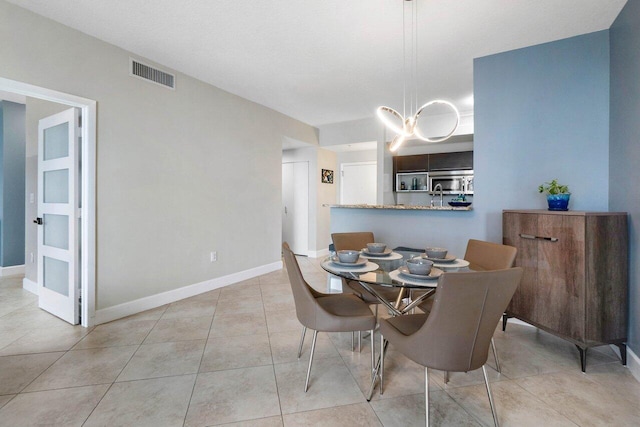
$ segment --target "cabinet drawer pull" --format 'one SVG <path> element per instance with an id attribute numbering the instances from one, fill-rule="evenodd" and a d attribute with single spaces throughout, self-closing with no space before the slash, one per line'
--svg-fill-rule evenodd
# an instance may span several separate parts
<path id="1" fill-rule="evenodd" d="M 532 240 L 538 239 L 541 240 L 545 240 L 553 242 L 557 242 L 559 239 L 555 237 L 550 237 L 538 236 L 520 233 L 519 236 L 522 238 Z"/>

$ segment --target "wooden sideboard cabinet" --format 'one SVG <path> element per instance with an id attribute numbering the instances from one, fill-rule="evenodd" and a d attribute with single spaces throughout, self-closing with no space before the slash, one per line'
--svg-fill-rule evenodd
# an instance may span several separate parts
<path id="1" fill-rule="evenodd" d="M 627 316 L 628 310 L 628 230 L 626 213 L 529 210 L 504 210 L 503 215 L 503 243 L 518 248 L 515 265 L 524 268 L 523 278 L 503 318 L 503 331 L 508 317 L 514 317 L 574 343 L 580 352 L 581 366 L 583 373 L 586 367 L 586 352 L 589 347 L 607 344 L 615 344 L 619 346 L 622 357 L 622 363 L 626 365 Z"/>

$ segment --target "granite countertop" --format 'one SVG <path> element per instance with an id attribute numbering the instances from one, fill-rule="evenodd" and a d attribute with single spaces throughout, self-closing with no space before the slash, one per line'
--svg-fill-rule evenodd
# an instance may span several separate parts
<path id="1" fill-rule="evenodd" d="M 450 211 L 469 211 L 473 209 L 471 205 L 467 207 L 453 207 L 449 206 L 437 207 L 426 206 L 410 205 L 369 205 L 365 204 L 355 205 L 327 204 L 323 204 L 324 207 L 339 208 L 364 209 L 378 209 L 401 210 L 427 210 Z"/>

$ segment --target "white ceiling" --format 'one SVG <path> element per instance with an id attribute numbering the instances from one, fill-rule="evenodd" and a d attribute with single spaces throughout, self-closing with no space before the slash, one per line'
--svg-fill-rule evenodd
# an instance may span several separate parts
<path id="1" fill-rule="evenodd" d="M 402 109 L 402 30 L 403 0 L 115 0 L 7 0 L 18 5 L 181 72 L 315 126 L 373 116 L 375 108 L 382 104 Z M 419 99 L 425 101 L 435 98 L 444 98 L 456 103 L 461 110 L 472 110 L 468 100 L 473 91 L 472 72 L 473 58 L 609 28 L 627 0 L 418 0 L 419 40 Z"/>

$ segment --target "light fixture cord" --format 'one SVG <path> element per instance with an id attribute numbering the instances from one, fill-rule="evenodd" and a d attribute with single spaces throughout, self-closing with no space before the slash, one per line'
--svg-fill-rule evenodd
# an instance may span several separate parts
<path id="1" fill-rule="evenodd" d="M 403 117 L 406 118 L 407 116 L 407 102 L 406 98 L 407 98 L 406 94 L 407 90 L 407 66 L 406 43 L 406 20 L 405 1 L 403 0 L 402 4 L 403 6 L 402 14 L 403 20 Z"/>

